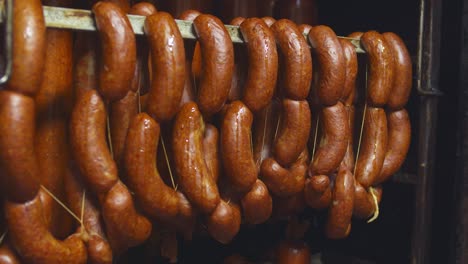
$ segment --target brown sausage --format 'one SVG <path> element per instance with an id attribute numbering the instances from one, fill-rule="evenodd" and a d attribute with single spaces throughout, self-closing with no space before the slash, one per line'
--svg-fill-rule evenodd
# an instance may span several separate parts
<path id="1" fill-rule="evenodd" d="M 304 188 L 304 197 L 307 204 L 311 207 L 317 209 L 322 209 L 326 208 L 330 205 L 332 198 L 330 178 L 326 175 L 315 175 L 306 180 Z"/>
<path id="2" fill-rule="evenodd" d="M 219 134 L 218 129 L 214 126 L 210 124 L 206 124 L 205 129 L 205 134 L 203 140 L 203 149 L 205 162 L 209 171 L 213 178 L 215 182 L 217 182 L 221 171 L 221 164 L 219 150 Z"/>
<path id="3" fill-rule="evenodd" d="M 382 108 L 367 107 L 364 118 L 361 146 L 355 169 L 355 176 L 357 181 L 365 188 L 367 188 L 371 186 L 380 173 L 382 168 L 386 152 L 388 135 L 387 128 L 387 120 L 385 112 Z"/>
<path id="4" fill-rule="evenodd" d="M 357 182 L 355 182 L 355 192 L 354 196 L 355 198 L 353 212 L 353 216 L 360 219 L 366 219 L 370 217 L 374 213 L 376 209 L 376 205 L 373 197 L 371 193 L 364 188 Z M 376 194 L 377 202 L 379 203 L 381 199 L 382 195 L 382 189 L 380 186 L 373 189 L 375 196 Z"/>
<path id="5" fill-rule="evenodd" d="M 98 89 L 105 99 L 112 101 L 123 98 L 127 93 L 130 88 L 135 69 L 136 61 L 136 42 L 134 33 L 128 18 L 122 9 L 113 3 L 100 1 L 95 4 L 92 9 L 95 19 L 97 29 L 99 33 L 101 45 L 101 51 L 102 57 L 100 62 L 99 77 L 99 84 Z"/>
<path id="6" fill-rule="evenodd" d="M 42 263 L 46 264 L 61 263 L 86 263 L 87 258 L 86 249 L 80 237 L 76 234 L 72 235 L 62 242 L 55 239 L 48 230 L 44 218 L 40 196 L 41 189 L 33 199 L 24 203 L 17 203 L 9 201 L 5 201 L 5 212 L 9 233 L 8 233 L 14 246 L 17 250 L 23 260 L 27 263 Z"/>
<path id="7" fill-rule="evenodd" d="M 224 116 L 221 127 L 221 151 L 224 170 L 232 188 L 240 192 L 249 191 L 255 182 L 258 174 L 252 151 L 251 140 L 251 128 L 253 120 L 253 116 L 250 110 L 240 101 L 235 101 L 229 105 Z"/>
<path id="8" fill-rule="evenodd" d="M 388 179 L 392 175 L 396 173 L 404 161 L 409 149 L 411 138 L 411 126 L 408 114 L 405 108 L 397 111 L 392 111 L 387 113 L 388 131 L 388 140 L 386 152 L 382 168 L 374 183 L 374 185 L 381 183 Z"/>
<path id="9" fill-rule="evenodd" d="M 282 197 L 290 196 L 299 192 L 303 190 L 307 171 L 308 163 L 307 165 L 308 157 L 308 150 L 304 148 L 297 160 L 288 168 L 284 168 L 273 159 L 272 158 L 268 158 L 264 160 L 261 166 L 260 172 L 262 179 L 268 187 L 269 190 L 276 195 Z"/>
<path id="10" fill-rule="evenodd" d="M 274 144 L 273 151 L 276 161 L 283 166 L 287 167 L 297 160 L 299 156 L 303 151 L 307 144 L 311 127 L 311 114 L 308 102 L 305 100 L 299 101 L 287 99 L 283 99 L 282 105 L 281 126 Z"/>
<path id="11" fill-rule="evenodd" d="M 234 61 L 234 56 L 233 45 L 228 32 L 223 23 L 217 18 L 211 15 L 202 14 L 196 17 L 193 23 L 199 41 L 203 64 L 200 84 L 198 88 L 198 100 L 200 109 L 205 115 L 209 116 L 219 111 L 225 102 L 228 96 L 233 73 Z"/>
<path id="12" fill-rule="evenodd" d="M 6 86 L 7 89 L 28 95 L 34 95 L 38 90 L 41 83 L 46 53 L 46 31 L 41 1 L 37 0 L 26 0 L 22 1 L 15 1 L 13 5 L 13 15 L 14 19 L 13 24 L 12 36 L 14 45 L 12 51 L 12 74 Z"/>
<path id="13" fill-rule="evenodd" d="M 313 90 L 313 96 L 317 98 L 320 104 L 327 106 L 332 106 L 336 104 L 342 94 L 342 91 L 345 79 L 345 60 L 342 48 L 333 30 L 326 26 L 320 25 L 318 26 L 312 27 L 308 35 L 309 41 L 311 45 L 313 53 L 316 57 L 318 69 L 318 84 Z"/>
<path id="14" fill-rule="evenodd" d="M 276 41 L 279 45 L 280 55 L 282 59 L 282 81 L 280 84 L 280 88 L 285 97 L 295 100 L 305 100 L 308 96 L 312 78 L 312 60 L 310 50 L 305 39 L 295 23 L 287 19 L 280 19 L 274 23 L 271 27 L 275 37 Z"/>
<path id="15" fill-rule="evenodd" d="M 0 245 L 0 264 L 19 264 L 22 262 L 21 261 L 17 253 L 10 246 L 8 241 L 3 241 L 2 245 Z"/>
<path id="16" fill-rule="evenodd" d="M 81 97 L 78 98 L 73 111 L 71 120 L 70 133 L 73 152 L 78 165 L 85 179 L 85 181 L 96 194 L 106 193 L 115 185 L 118 179 L 116 164 L 113 160 L 106 143 L 106 113 L 104 103 L 101 97 L 96 90 L 88 90 L 83 93 Z"/>
<path id="17" fill-rule="evenodd" d="M 340 102 L 332 106 L 321 108 L 320 119 L 322 123 L 322 138 L 309 168 L 309 175 L 329 175 L 337 168 L 345 155 L 350 134 L 350 129 L 348 123 L 348 117 L 344 105 Z"/>
<path id="18" fill-rule="evenodd" d="M 219 242 L 223 244 L 228 244 L 236 236 L 240 229 L 241 220 L 240 207 L 232 201 L 228 202 L 221 200 L 215 209 L 207 218 L 206 222 L 208 231 L 213 238 Z"/>
<path id="19" fill-rule="evenodd" d="M 354 45 L 347 39 L 338 39 L 342 47 L 345 61 L 345 80 L 342 93 L 340 100 L 346 105 L 351 105 L 354 99 L 355 90 L 356 84 L 356 79 L 358 71 L 358 63 L 356 51 Z"/>
<path id="20" fill-rule="evenodd" d="M 377 107 L 381 107 L 388 102 L 392 87 L 394 75 L 394 61 L 392 51 L 382 35 L 375 31 L 369 31 L 364 33 L 360 39 L 362 47 L 366 50 L 369 67 L 367 90 L 367 102 L 370 106 Z"/>
<path id="21" fill-rule="evenodd" d="M 170 120 L 178 111 L 182 95 L 185 82 L 185 51 L 182 37 L 174 20 L 170 14 L 163 12 L 159 12 L 146 18 L 145 23 L 145 31 L 150 45 L 152 69 L 152 78 L 151 87 L 148 100 L 147 111 L 151 117 L 160 122 Z"/>
<path id="22" fill-rule="evenodd" d="M 30 97 L 6 90 L 0 92 L 0 161 L 5 180 L 6 192 L 6 199 L 12 202 L 22 203 L 35 198 L 39 189 L 38 166 L 34 145 L 35 133 L 35 109 L 34 100 Z"/>
<path id="23" fill-rule="evenodd" d="M 261 19 L 255 18 L 249 18 L 244 20 L 240 26 L 240 30 L 246 43 L 248 58 L 248 73 L 244 89 L 244 95 L 242 100 L 252 112 L 256 112 L 266 107 L 271 100 L 274 93 L 277 78 L 278 64 L 278 57 L 274 35 L 268 26 Z"/>
<path id="24" fill-rule="evenodd" d="M 407 49 L 402 39 L 396 34 L 391 32 L 386 33 L 382 34 L 385 40 L 392 52 L 394 60 L 394 71 L 393 86 L 391 89 L 391 93 L 388 100 L 387 105 L 390 109 L 394 110 L 398 110 L 404 107 L 408 101 L 411 90 L 412 82 L 412 67 L 411 58 Z"/>
<path id="25" fill-rule="evenodd" d="M 191 101 L 183 105 L 176 118 L 173 130 L 173 143 L 175 166 L 179 179 L 179 183 L 190 202 L 203 212 L 208 214 L 212 212 L 218 205 L 220 198 L 217 186 L 205 163 L 203 151 L 204 122 L 200 112 L 196 104 Z"/>
<path id="26" fill-rule="evenodd" d="M 141 215 L 136 211 L 131 194 L 122 182 L 118 181 L 107 193 L 103 199 L 102 206 L 102 214 L 106 226 L 106 230 L 111 247 L 115 255 L 118 255 L 125 251 L 127 248 L 139 245 L 147 239 L 151 233 L 152 225 L 150 221 L 145 217 Z"/>
<path id="27" fill-rule="evenodd" d="M 100 212 L 97 205 L 97 200 L 92 193 L 86 192 L 80 179 L 82 177 L 74 163 L 70 163 L 69 167 L 65 175 L 64 180 L 68 206 L 73 211 L 75 215 L 81 215 L 83 209 L 83 226 L 79 227 L 78 232 L 82 232 L 86 233 L 85 243 L 87 248 L 88 256 L 88 263 L 95 264 L 111 264 L 113 259 L 111 248 L 106 238 Z"/>
<path id="28" fill-rule="evenodd" d="M 355 187 L 354 184 L 354 177 L 351 171 L 343 169 L 339 171 L 335 179 L 332 191 L 332 201 L 328 213 L 328 217 L 325 232 L 326 230 L 326 236 L 331 239 L 339 239 L 347 237 L 351 229 L 351 220 L 353 212 Z"/>
<path id="29" fill-rule="evenodd" d="M 272 213 L 272 198 L 267 187 L 261 180 L 257 179 L 255 183 L 252 187 L 250 191 L 248 192 L 242 197 L 241 202 L 243 212 L 243 216 L 246 223 L 254 225 L 263 223 L 267 221 L 270 217 Z"/>

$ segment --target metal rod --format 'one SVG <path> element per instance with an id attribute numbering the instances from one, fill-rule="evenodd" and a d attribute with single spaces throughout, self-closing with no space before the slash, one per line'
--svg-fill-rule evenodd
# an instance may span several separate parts
<path id="1" fill-rule="evenodd" d="M 47 27 L 55 28 L 90 31 L 95 31 L 96 29 L 95 23 L 92 14 L 90 10 L 75 9 L 67 8 L 43 6 L 45 21 Z M 193 27 L 193 23 L 190 21 L 179 20 L 175 19 L 183 38 L 186 39 L 197 39 L 197 36 Z M 144 24 L 145 18 L 144 16 L 128 15 L 131 24 L 136 35 L 144 35 Z M 232 39 L 233 43 L 243 43 L 244 41 L 242 37 L 238 26 L 225 25 Z M 350 39 L 352 43 L 356 48 L 356 52 L 361 53 L 365 53 L 360 44 L 359 40 L 355 39 Z M 0 12 L 5 8 L 0 5 Z M 0 23 L 4 21 L 1 19 Z"/>
<path id="2" fill-rule="evenodd" d="M 435 149 L 437 125 L 438 96 L 420 96 L 419 119 L 418 162 L 418 181 L 416 186 L 414 216 L 412 239 L 411 264 L 425 264 L 430 262 L 430 253 L 433 195 L 434 175 Z M 442 0 L 421 0 L 420 5 L 420 24 L 418 36 L 417 82 L 417 88 L 422 94 L 433 95 L 437 89 L 439 81 L 440 49 L 441 18 Z"/>

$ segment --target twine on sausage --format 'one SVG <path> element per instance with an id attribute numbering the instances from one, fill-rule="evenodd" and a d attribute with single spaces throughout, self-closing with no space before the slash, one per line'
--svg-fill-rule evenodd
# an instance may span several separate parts
<path id="1" fill-rule="evenodd" d="M 84 189 L 83 192 L 82 200 L 81 209 L 81 217 L 80 215 L 81 223 L 81 227 L 82 225 L 83 229 L 85 229 L 83 224 L 84 222 L 84 217 L 85 205 L 86 189 Z"/>
<path id="2" fill-rule="evenodd" d="M 172 185 L 175 191 L 177 191 L 178 187 L 178 184 L 175 184 L 175 181 L 173 177 L 172 169 L 170 164 L 169 157 L 168 157 L 165 145 L 163 136 L 161 134 L 160 138 L 166 163 L 168 167 L 169 173 L 171 180 Z"/>
<path id="3" fill-rule="evenodd" d="M 379 206 L 377 196 L 373 187 L 369 187 L 369 191 L 373 199 L 374 205 L 375 203 L 375 208 L 376 208 L 372 216 L 367 222 L 368 223 L 370 223 L 374 221 L 378 218 L 379 214 Z"/>
<path id="4" fill-rule="evenodd" d="M 106 107 L 106 119 L 107 135 L 107 139 L 110 152 L 112 157 L 114 158 L 114 155 L 112 143 L 112 138 L 110 130 L 110 119 L 108 114 L 109 112 L 109 105 L 107 102 Z"/>
<path id="5" fill-rule="evenodd" d="M 312 163 L 314 158 L 317 142 L 318 132 L 320 117 L 320 115 L 318 115 L 317 118 L 315 125 L 315 129 L 314 140 L 313 145 L 311 158 L 310 163 Z"/>

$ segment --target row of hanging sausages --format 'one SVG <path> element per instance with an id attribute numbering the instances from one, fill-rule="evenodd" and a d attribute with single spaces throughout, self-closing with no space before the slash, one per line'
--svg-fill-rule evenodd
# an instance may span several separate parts
<path id="1" fill-rule="evenodd" d="M 172 16 L 145 2 L 130 7 L 126 1 L 104 1 L 95 3 L 92 8 L 98 34 L 78 32 L 73 45 L 71 31 L 45 28 L 41 2 L 37 0 L 15 1 L 13 75 L 0 94 L 0 151 L 1 179 L 8 235 L 0 252 L 16 252 L 25 263 L 108 263 L 131 247 L 136 246 L 149 239 L 154 223 L 190 239 L 200 221 L 214 240 L 228 244 L 239 231 L 242 223 L 260 224 L 274 216 L 283 217 L 302 211 L 306 204 L 315 209 L 329 209 L 325 232 L 329 238 L 344 238 L 351 232 L 351 217 L 368 218 L 377 211 L 382 192 L 381 184 L 400 168 L 409 149 L 411 129 L 408 114 L 404 108 L 410 95 L 412 73 L 410 57 L 402 40 L 393 33 L 352 33 L 350 37 L 359 39 L 367 54 L 369 68 L 366 89 L 357 90 L 358 60 L 354 47 L 349 40 L 337 37 L 328 26 L 297 25 L 286 19 L 276 21 L 271 18 L 236 18 L 230 24 L 239 26 L 246 45 L 235 46 L 223 24 L 217 17 L 188 10 L 179 18 L 192 21 L 198 42 L 183 39 Z M 143 38 L 135 37 L 126 13 L 146 16 Z M 51 194 L 65 203 L 79 220 L 79 225 L 52 199 Z M 68 6 L 70 1 L 44 1 L 52 5 Z"/>

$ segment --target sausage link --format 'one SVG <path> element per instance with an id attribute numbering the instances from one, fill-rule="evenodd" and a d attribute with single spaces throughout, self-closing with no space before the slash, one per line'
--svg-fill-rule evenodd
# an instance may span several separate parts
<path id="1" fill-rule="evenodd" d="M 284 168 L 273 159 L 272 158 L 268 158 L 264 160 L 261 166 L 260 172 L 262 179 L 268 187 L 269 190 L 276 195 L 282 197 L 290 196 L 297 193 L 302 191 L 304 188 L 305 179 L 308 166 L 307 162 L 308 160 L 308 150 L 304 148 L 297 160 L 288 168 Z"/>
<path id="2" fill-rule="evenodd" d="M 394 70 L 393 85 L 387 104 L 388 108 L 394 110 L 398 110 L 404 107 L 408 101 L 411 90 L 412 82 L 412 65 L 411 58 L 407 49 L 402 39 L 396 34 L 391 32 L 387 32 L 382 34 L 385 40 L 392 52 L 394 60 Z"/>
<path id="3" fill-rule="evenodd" d="M 312 47 L 312 52 L 316 57 L 318 69 L 318 83 L 316 87 L 313 87 L 313 92 L 312 96 L 316 98 L 321 105 L 328 106 L 332 106 L 336 104 L 342 95 L 343 86 L 345 81 L 345 60 L 343 50 L 337 37 L 332 29 L 326 26 L 320 25 L 311 28 L 308 37 L 310 43 Z"/>
<path id="4" fill-rule="evenodd" d="M 32 96 L 39 90 L 42 79 L 46 53 L 46 29 L 43 14 L 41 1 L 37 0 L 24 0 L 13 2 L 13 18 L 14 16 L 12 36 L 14 45 L 12 51 L 12 73 L 10 79 L 7 83 L 6 88 L 12 91 Z"/>
<path id="5" fill-rule="evenodd" d="M 9 201 L 5 201 L 5 212 L 9 233 L 8 233 L 14 246 L 17 250 L 23 260 L 27 263 L 43 263 L 47 264 L 60 263 L 86 263 L 87 258 L 86 249 L 80 237 L 76 234 L 72 235 L 62 242 L 55 239 L 48 230 L 44 218 L 40 196 L 41 189 L 33 199 L 24 203 L 17 203 Z"/>
<path id="6" fill-rule="evenodd" d="M 385 156 L 385 152 L 387 147 L 388 132 L 387 131 L 387 120 L 385 112 L 382 108 L 367 107 L 365 114 L 363 127 L 362 140 L 359 156 L 356 163 L 355 176 L 357 181 L 365 188 L 367 188 L 371 186 L 380 173 L 382 168 Z"/>
<path id="7" fill-rule="evenodd" d="M 315 175 L 306 180 L 304 188 L 304 195 L 306 203 L 311 207 L 317 209 L 322 209 L 326 208 L 330 205 L 332 198 L 330 178 L 326 175 Z"/>
<path id="8" fill-rule="evenodd" d="M 224 169 L 227 177 L 232 186 L 236 191 L 243 192 L 249 191 L 257 179 L 258 174 L 252 151 L 251 142 L 251 128 L 253 120 L 252 112 L 240 101 L 235 101 L 228 106 L 222 122 L 221 131 L 221 150 Z"/>
<path id="9" fill-rule="evenodd" d="M 342 47 L 345 61 L 345 80 L 342 93 L 340 100 L 347 106 L 352 104 L 354 100 L 355 94 L 356 83 L 356 79 L 358 71 L 358 63 L 356 51 L 354 45 L 347 39 L 338 39 Z"/>
<path id="10" fill-rule="evenodd" d="M 9 244 L 9 241 L 3 241 L 2 245 L 0 247 L 0 264 L 21 264 L 21 261 L 18 255 L 14 250 Z"/>
<path id="11" fill-rule="evenodd" d="M 278 65 L 278 56 L 276 48 L 275 38 L 273 33 L 267 25 L 261 19 L 255 18 L 246 18 L 239 27 L 246 44 L 248 57 L 248 71 L 244 89 L 243 101 L 251 111 L 256 112 L 266 107 L 273 97 L 277 79 Z"/>
<path id="12" fill-rule="evenodd" d="M 96 194 L 106 193 L 115 185 L 118 180 L 116 165 L 107 147 L 106 138 L 106 113 L 104 103 L 101 97 L 96 90 L 88 90 L 83 93 L 81 97 L 77 98 L 71 120 L 70 133 L 73 152 L 78 165 L 85 179 L 85 181 Z"/>
<path id="13" fill-rule="evenodd" d="M 204 160 L 203 147 L 203 139 L 205 127 L 203 119 L 197 105 L 192 102 L 184 104 L 176 117 L 173 132 L 173 142 L 174 156 L 176 171 L 179 177 L 179 183 L 183 191 L 187 196 L 188 200 L 203 212 L 208 214 L 213 212 L 220 201 L 220 197 L 216 183 L 209 171 Z"/>
<path id="14" fill-rule="evenodd" d="M 409 149 L 411 138 L 411 126 L 408 114 L 405 108 L 397 111 L 392 111 L 387 113 L 388 131 L 388 139 L 386 152 L 382 168 L 374 183 L 374 185 L 381 183 L 388 179 L 392 175 L 396 173 L 404 161 Z"/>
<path id="15" fill-rule="evenodd" d="M 355 198 L 353 212 L 353 216 L 360 219 L 366 219 L 370 217 L 374 213 L 376 209 L 376 205 L 373 197 L 371 193 L 364 188 L 359 182 L 355 182 L 355 192 L 354 196 Z M 379 185 L 378 187 L 374 188 L 374 194 L 376 195 L 377 201 L 379 204 L 382 196 L 382 189 Z"/>
<path id="16" fill-rule="evenodd" d="M 209 116 L 219 111 L 225 102 L 228 96 L 233 73 L 234 61 L 234 52 L 233 45 L 228 32 L 223 23 L 217 18 L 211 15 L 203 14 L 196 17 L 193 23 L 196 32 L 198 36 L 203 63 L 202 72 L 198 93 L 198 100 L 201 112 Z"/>
<path id="17" fill-rule="evenodd" d="M 159 12 L 148 17 L 145 21 L 145 34 L 147 35 L 150 46 L 151 53 L 152 77 L 151 87 L 148 100 L 147 111 L 151 117 L 160 122 L 170 120 L 178 112 L 185 82 L 185 52 L 182 37 L 174 20 L 170 14 L 163 12 Z"/>
<path id="18" fill-rule="evenodd" d="M 251 189 L 242 197 L 241 202 L 243 213 L 244 219 L 246 223 L 254 225 L 263 223 L 267 221 L 270 217 L 272 213 L 272 198 L 267 187 L 261 180 L 257 179 Z"/>
<path id="19" fill-rule="evenodd" d="M 39 170 L 34 146 L 35 132 L 35 107 L 34 100 L 30 97 L 12 91 L 2 90 L 0 94 L 0 161 L 4 177 L 4 184 L 9 187 L 5 189 L 6 195 L 6 199 L 12 202 L 22 203 L 35 198 L 39 189 L 39 178 L 38 176 Z"/>
<path id="20" fill-rule="evenodd" d="M 280 74 L 280 88 L 285 97 L 295 100 L 304 100 L 307 98 L 311 84 L 312 78 L 312 60 L 310 50 L 305 39 L 295 23 L 287 19 L 280 19 L 271 26 L 272 31 L 279 46 L 280 54 L 283 63 L 279 66 L 284 69 L 279 71 L 284 74 Z"/>
<path id="21" fill-rule="evenodd" d="M 92 9 L 95 18 L 96 26 L 98 30 L 101 42 L 101 59 L 99 73 L 99 84 L 98 89 L 104 98 L 110 101 L 121 99 L 126 95 L 130 88 L 135 69 L 136 61 L 136 42 L 132 27 L 124 11 L 115 4 L 108 2 L 100 2 L 95 3 Z"/>
<path id="22" fill-rule="evenodd" d="M 221 199 L 214 211 L 207 217 L 207 228 L 209 233 L 214 239 L 223 244 L 227 244 L 232 241 L 232 240 L 239 231 L 241 222 L 241 215 L 239 206 L 232 201 L 228 203 Z"/>
<path id="23" fill-rule="evenodd" d="M 351 229 L 351 220 L 353 212 L 355 187 L 354 182 L 354 177 L 351 171 L 343 169 L 339 171 L 335 179 L 332 194 L 332 200 L 328 214 L 327 224 L 325 229 L 327 237 L 331 239 L 339 239 L 347 237 Z"/>
<path id="24" fill-rule="evenodd" d="M 277 162 L 283 166 L 287 167 L 297 160 L 299 156 L 303 151 L 307 144 L 311 127 L 311 114 L 308 102 L 306 100 L 298 101 L 288 99 L 284 99 L 282 103 L 282 108 L 281 127 L 278 136 L 275 141 L 273 149 L 274 156 Z"/>
<path id="25" fill-rule="evenodd" d="M 392 87 L 394 75 L 394 61 L 391 47 L 386 42 L 382 35 L 375 31 L 369 31 L 364 33 L 360 39 L 362 47 L 366 50 L 369 68 L 367 91 L 367 102 L 370 106 L 377 107 L 381 107 L 388 102 Z"/>
<path id="26" fill-rule="evenodd" d="M 348 123 L 348 117 L 344 106 L 340 101 L 338 103 L 332 106 L 323 108 L 320 114 L 320 119 L 322 123 L 322 138 L 320 141 L 320 145 L 316 151 L 313 160 L 310 165 L 309 170 L 309 175 L 329 175 L 337 168 L 345 155 L 350 134 L 350 129 Z"/>

